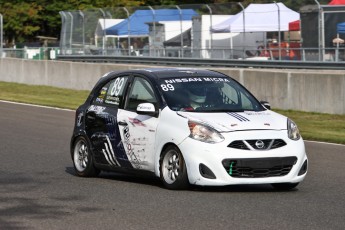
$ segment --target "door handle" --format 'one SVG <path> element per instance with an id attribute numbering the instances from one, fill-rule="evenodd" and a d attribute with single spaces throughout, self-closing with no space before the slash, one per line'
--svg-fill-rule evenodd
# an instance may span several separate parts
<path id="1" fill-rule="evenodd" d="M 123 121 L 119 121 L 118 124 L 121 126 L 127 126 L 128 124 L 127 123 Z"/>
<path id="2" fill-rule="evenodd" d="M 96 114 L 92 112 L 88 113 L 87 113 L 86 117 L 89 122 L 94 122 L 96 119 Z"/>

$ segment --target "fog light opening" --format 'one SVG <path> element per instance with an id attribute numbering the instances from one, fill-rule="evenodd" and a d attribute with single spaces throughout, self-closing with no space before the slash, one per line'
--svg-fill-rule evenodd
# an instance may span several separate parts
<path id="1" fill-rule="evenodd" d="M 307 172 L 308 164 L 306 159 L 302 166 L 298 174 L 298 176 L 300 176 L 306 173 Z"/>
<path id="2" fill-rule="evenodd" d="M 199 167 L 200 174 L 205 178 L 210 179 L 216 179 L 216 177 L 214 173 L 205 165 L 204 164 L 200 164 Z"/>

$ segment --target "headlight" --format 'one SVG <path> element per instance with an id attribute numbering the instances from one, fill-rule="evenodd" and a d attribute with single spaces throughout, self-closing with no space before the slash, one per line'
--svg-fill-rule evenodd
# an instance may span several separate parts
<path id="1" fill-rule="evenodd" d="M 217 131 L 211 127 L 207 126 L 207 125 L 192 121 L 188 121 L 188 125 L 190 130 L 190 137 L 196 140 L 208 143 L 218 143 L 223 141 L 224 139 L 224 137 Z"/>
<path id="2" fill-rule="evenodd" d="M 299 130 L 297 126 L 292 120 L 288 119 L 287 122 L 288 137 L 293 140 L 299 140 L 301 136 L 299 132 Z"/>

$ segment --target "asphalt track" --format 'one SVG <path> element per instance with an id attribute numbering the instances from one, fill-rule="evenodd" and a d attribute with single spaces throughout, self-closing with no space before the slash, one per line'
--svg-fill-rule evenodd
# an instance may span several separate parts
<path id="1" fill-rule="evenodd" d="M 158 179 L 143 176 L 139 178 L 117 174 L 102 173 L 100 178 L 80 178 L 75 176 L 69 152 L 69 142 L 74 120 L 74 112 L 0 102 L 0 229 L 175 229 L 327 229 L 345 229 L 345 146 L 310 142 L 306 142 L 310 165 L 309 171 L 305 181 L 292 191 L 286 192 L 275 191 L 268 185 L 232 186 L 217 188 L 194 187 L 185 191 L 172 191 L 164 189 Z"/>

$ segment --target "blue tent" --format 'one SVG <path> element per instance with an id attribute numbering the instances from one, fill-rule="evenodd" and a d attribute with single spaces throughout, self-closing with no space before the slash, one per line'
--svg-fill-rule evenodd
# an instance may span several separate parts
<path id="1" fill-rule="evenodd" d="M 345 22 L 341 22 L 343 23 L 338 23 L 337 26 L 337 33 L 340 34 L 342 33 L 343 35 L 345 32 Z"/>
<path id="2" fill-rule="evenodd" d="M 150 10 L 137 10 L 127 19 L 118 24 L 106 29 L 106 35 L 125 36 L 148 36 L 149 32 L 149 27 L 146 23 L 150 22 L 167 21 L 192 20 L 192 17 L 198 15 L 194 10 L 190 9 L 183 9 L 180 11 L 177 9 L 159 9 L 154 11 Z M 129 26 L 127 25 L 129 21 Z"/>

